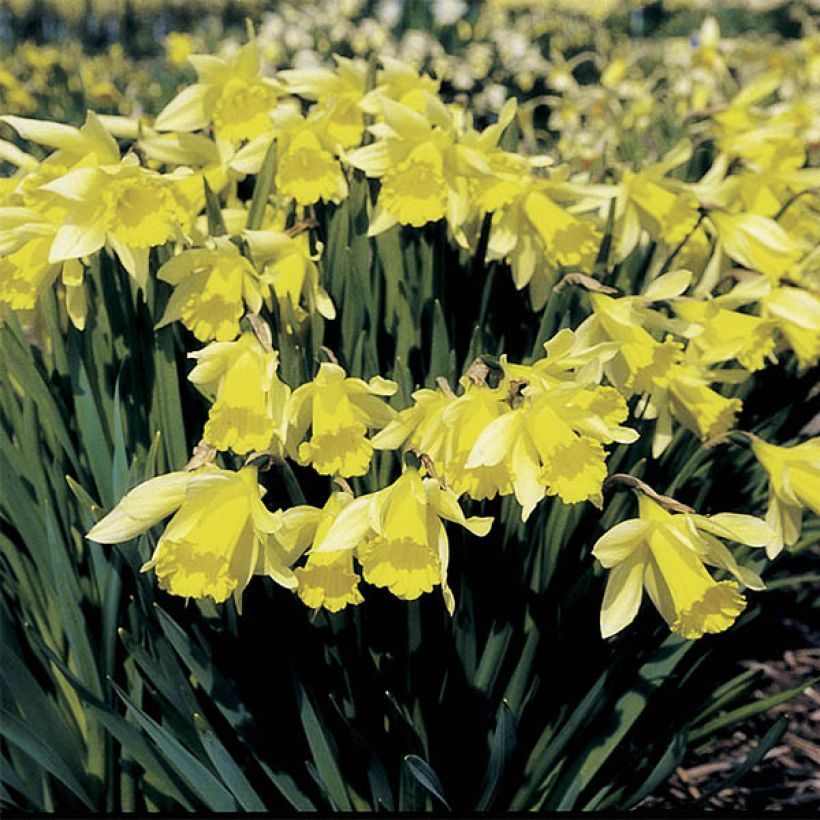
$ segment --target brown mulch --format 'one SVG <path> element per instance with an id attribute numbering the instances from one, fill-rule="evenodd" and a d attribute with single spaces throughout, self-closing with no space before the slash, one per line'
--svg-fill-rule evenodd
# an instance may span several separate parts
<path id="1" fill-rule="evenodd" d="M 691 808 L 707 811 L 779 811 L 787 814 L 820 809 L 820 683 L 785 703 L 778 705 L 732 729 L 728 729 L 705 746 L 689 750 L 681 764 L 666 784 L 639 804 L 639 810 L 659 810 Z M 739 669 L 758 669 L 762 674 L 753 697 L 762 699 L 795 687 L 820 674 L 820 646 L 816 632 L 811 634 L 805 625 L 792 622 L 791 626 L 808 638 L 801 648 L 785 650 L 780 657 L 763 662 L 755 660 L 742 661 Z M 777 745 L 770 749 L 761 762 L 730 788 L 725 788 L 704 800 L 703 796 L 729 777 L 745 760 L 777 718 L 784 714 L 789 716 L 788 728 Z"/>

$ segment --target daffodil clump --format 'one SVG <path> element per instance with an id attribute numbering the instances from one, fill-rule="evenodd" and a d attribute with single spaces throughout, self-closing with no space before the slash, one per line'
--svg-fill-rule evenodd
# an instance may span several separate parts
<path id="1" fill-rule="evenodd" d="M 237 602 L 256 575 L 270 578 L 311 608 L 335 612 L 363 603 L 379 589 L 410 601 L 438 589 L 450 615 L 459 600 L 449 582 L 451 533 L 478 551 L 497 514 L 524 526 L 564 508 L 606 510 L 615 467 L 660 470 L 682 440 L 700 451 L 736 432 L 757 377 L 778 366 L 804 373 L 820 361 L 820 246 L 816 46 L 785 46 L 752 77 L 735 45 L 722 44 L 716 22 L 707 19 L 688 51 L 613 50 L 594 83 L 581 84 L 574 73 L 583 59 L 566 60 L 558 48 L 515 68 L 520 91 L 545 83 L 550 116 L 539 123 L 534 100 L 503 99 L 494 118 L 442 91 L 441 79 L 387 54 L 369 65 L 359 49 L 326 65 L 272 71 L 272 18 L 243 44 L 217 55 L 196 52 L 191 38 L 169 37 L 167 60 L 190 65 L 195 76 L 152 117 L 87 114 L 79 127 L 33 117 L 19 89 L 17 111 L 0 117 L 11 137 L 0 148 L 13 173 L 0 184 L 0 318 L 22 324 L 33 339 L 63 332 L 78 346 L 85 328 L 104 326 L 107 292 L 120 289 L 152 340 L 169 337 L 193 362 L 186 379 L 201 394 L 199 444 L 191 462 L 132 487 L 86 535 L 99 544 L 126 542 L 165 523 L 145 570 L 171 595 Z M 672 632 L 689 639 L 727 630 L 747 606 L 746 591 L 763 589 L 761 562 L 747 567 L 723 541 L 763 549 L 769 560 L 799 543 L 804 508 L 820 514 L 817 437 L 785 446 L 748 432 L 751 450 L 770 487 L 766 519 L 735 512 L 699 513 L 640 484 L 638 516 L 601 532 L 591 552 L 608 572 L 600 625 L 607 638 L 635 620 L 644 591 Z M 483 293 L 480 314 L 469 321 L 472 340 L 448 342 L 461 327 L 441 309 L 449 276 L 466 302 Z M 500 345 L 485 350 L 482 333 L 497 273 L 517 307 L 504 318 Z M 677 121 L 673 137 L 640 153 L 625 138 L 669 121 Z M 537 334 L 534 356 L 519 353 L 517 327 L 533 320 Z M 289 499 L 266 490 L 271 470 L 287 476 Z M 488 3 L 475 27 L 506 16 L 501 3 Z M 412 361 L 423 350 L 432 365 L 423 386 Z M 326 490 L 306 504 L 299 476 Z M 498 40 L 502 63 L 516 60 Z M 471 271 L 468 284 L 447 266 Z"/>

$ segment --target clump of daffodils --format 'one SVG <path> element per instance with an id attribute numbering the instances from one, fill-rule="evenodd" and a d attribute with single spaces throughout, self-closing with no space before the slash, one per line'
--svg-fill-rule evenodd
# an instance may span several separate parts
<path id="1" fill-rule="evenodd" d="M 457 599 L 450 587 L 450 537 L 457 524 L 467 538 L 488 536 L 493 517 L 467 515 L 474 503 L 509 497 L 529 527 L 547 506 L 590 504 L 602 510 L 615 459 L 661 459 L 677 436 L 703 445 L 732 433 L 745 411 L 739 391 L 769 367 L 812 368 L 820 359 L 819 239 L 815 54 L 786 45 L 747 66 L 708 19 L 694 44 L 660 55 L 649 44 L 631 54 L 615 46 L 594 82 L 580 83 L 562 50 L 589 33 L 563 30 L 560 17 L 533 10 L 497 11 L 474 22 L 449 20 L 471 45 L 460 55 L 442 55 L 421 37 L 412 66 L 387 39 L 338 20 L 322 37 L 329 43 L 345 32 L 353 56 L 271 72 L 287 56 L 272 23 L 220 56 L 193 53 L 193 40 L 176 34 L 165 42 L 170 64 L 189 62 L 197 75 L 154 118 L 89 114 L 80 128 L 11 114 L 0 119 L 22 146 L 0 139 L 0 157 L 14 172 L 0 183 L 0 321 L 13 311 L 30 334 L 69 322 L 79 331 L 101 316 L 100 290 L 114 285 L 151 312 L 155 328 L 191 349 L 189 379 L 208 404 L 198 454 L 187 466 L 133 487 L 87 535 L 99 543 L 119 543 L 164 525 L 146 569 L 170 595 L 237 602 L 255 575 L 271 578 L 310 608 L 335 612 L 361 604 L 378 589 L 406 601 L 438 590 L 451 615 Z M 769 559 L 800 542 L 803 509 L 820 515 L 820 456 L 816 438 L 785 447 L 750 435 L 756 468 L 769 482 L 766 520 L 738 513 L 703 515 L 639 486 L 637 518 L 616 523 L 591 550 L 608 575 L 600 619 L 604 638 L 629 626 L 646 594 L 672 631 L 688 640 L 729 629 L 763 581 L 724 542 L 764 549 Z M 374 305 L 394 315 L 396 292 L 426 288 L 432 237 L 470 266 L 480 290 L 498 273 L 526 292 L 536 327 L 570 286 L 584 319 L 567 319 L 531 361 L 485 351 L 454 380 L 432 372 L 425 388 L 386 371 L 364 349 L 383 329 L 371 314 L 360 345 L 340 359 L 321 345 L 326 324 L 335 333 L 372 284 Z M 310 470 L 319 497 L 295 505 L 266 494 L 267 470 L 283 469 L 293 482 Z M 673 144 L 630 144 L 626 135 L 666 132 L 670 115 L 687 133 Z M 423 65 L 425 57 L 455 89 L 477 91 L 471 104 L 449 99 Z M 496 70 L 526 94 L 543 82 L 546 95 L 518 104 L 492 78 Z M 23 87 L 2 77 L 0 91 L 32 114 Z M 528 30 L 551 34 L 549 56 L 520 40 Z M 411 282 L 407 271 L 418 243 L 424 282 Z M 362 59 L 373 44 L 382 50 L 377 66 Z M 646 75 L 645 56 L 659 68 Z"/>

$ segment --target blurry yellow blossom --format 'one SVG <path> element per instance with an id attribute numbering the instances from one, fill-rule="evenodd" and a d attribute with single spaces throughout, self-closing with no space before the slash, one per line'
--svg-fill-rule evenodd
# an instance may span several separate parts
<path id="1" fill-rule="evenodd" d="M 802 508 L 808 508 L 816 515 L 820 515 L 820 438 L 815 437 L 792 447 L 775 446 L 754 435 L 751 442 L 752 450 L 769 477 L 769 501 L 766 521 L 777 534 L 777 538 L 771 540 L 767 546 L 767 553 L 772 559 L 786 546 L 793 546 L 800 537 L 802 525 Z"/>

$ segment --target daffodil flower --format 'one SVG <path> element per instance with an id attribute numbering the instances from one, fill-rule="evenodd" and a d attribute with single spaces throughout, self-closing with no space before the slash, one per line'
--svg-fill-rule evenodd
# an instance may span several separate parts
<path id="1" fill-rule="evenodd" d="M 361 105 L 366 93 L 367 65 L 363 60 L 346 58 L 333 54 L 336 68 L 324 68 L 292 69 L 278 72 L 278 76 L 290 92 L 306 99 L 316 101 L 308 114 L 320 123 L 333 143 L 349 149 L 360 144 L 364 131 L 364 111 Z"/>
<path id="2" fill-rule="evenodd" d="M 354 549 L 365 580 L 375 586 L 386 588 L 400 599 L 413 600 L 440 585 L 447 610 L 452 614 L 456 605 L 447 581 L 449 561 L 449 541 L 442 519 L 459 524 L 475 535 L 486 535 L 492 524 L 492 517 L 465 517 L 453 492 L 443 487 L 432 477 L 422 477 L 417 469 L 408 467 L 394 483 L 379 491 L 350 501 L 328 529 L 321 543 L 313 546 L 311 556 L 329 556 Z"/>
<path id="3" fill-rule="evenodd" d="M 370 439 L 374 449 L 385 450 L 397 449 L 403 445 L 407 448 L 413 448 L 424 453 L 439 467 L 444 467 L 447 459 L 447 449 L 448 429 L 443 420 L 443 411 L 458 399 L 449 391 L 443 391 L 440 386 L 437 390 L 425 388 L 415 391 L 412 395 L 413 404 L 401 412 Z"/>
<path id="4" fill-rule="evenodd" d="M 280 305 L 280 313 L 286 326 L 290 327 L 291 308 L 298 322 L 315 312 L 327 319 L 335 319 L 336 311 L 332 300 L 320 283 L 317 262 L 321 249 L 320 244 L 315 255 L 311 254 L 308 233 L 303 233 L 293 237 L 283 232 L 270 230 L 258 231 L 247 230 L 242 233 L 260 274 L 260 279 L 269 286 Z"/>
<path id="5" fill-rule="evenodd" d="M 785 277 L 798 260 L 801 254 L 799 246 L 789 234 L 773 219 L 752 213 L 732 213 L 717 211 L 711 211 L 707 221 L 713 228 L 723 252 L 739 263 L 750 269 L 768 275 L 775 283 Z"/>
<path id="6" fill-rule="evenodd" d="M 763 368 L 767 360 L 774 361 L 776 322 L 721 307 L 719 299 L 705 301 L 691 300 L 676 300 L 671 304 L 676 314 L 699 329 L 700 333 L 692 338 L 691 344 L 697 349 L 700 360 L 707 365 L 734 359 L 751 372 Z"/>
<path id="7" fill-rule="evenodd" d="M 291 389 L 277 376 L 278 352 L 264 347 L 253 333 L 245 333 L 234 341 L 212 343 L 201 350 L 189 354 L 198 362 L 187 378 L 213 400 L 203 434 L 204 441 L 218 450 L 230 450 L 242 454 L 252 451 L 266 451 L 282 456 L 287 420 L 286 411 Z"/>
<path id="8" fill-rule="evenodd" d="M 107 245 L 111 247 L 127 270 L 142 287 L 148 280 L 148 250 L 178 236 L 191 225 L 193 215 L 185 206 L 178 183 L 192 174 L 184 169 L 164 175 L 141 167 L 136 156 L 130 155 L 117 164 L 76 169 L 40 187 L 62 198 L 66 212 L 65 222 L 58 230 L 51 245 L 48 260 L 55 263 L 90 255 Z"/>
<path id="9" fill-rule="evenodd" d="M 522 508 L 522 520 L 526 521 L 544 495 L 557 495 L 567 504 L 588 500 L 598 506 L 602 504 L 602 484 L 607 474 L 603 444 L 616 440 L 627 444 L 637 438 L 637 432 L 619 425 L 627 416 L 626 406 L 621 397 L 611 406 L 612 394 L 595 395 L 596 391 L 568 382 L 544 391 L 537 385 L 523 388 L 520 400 L 487 425 L 477 438 L 466 460 L 465 468 L 492 467 L 504 464 L 512 477 L 513 491 Z M 601 408 L 608 417 L 607 421 L 595 412 L 595 404 L 605 396 Z"/>
<path id="10" fill-rule="evenodd" d="M 147 531 L 164 519 L 173 514 L 158 541 L 151 559 L 143 565 L 142 571 L 154 570 L 161 588 L 172 594 L 188 598 L 210 597 L 219 604 L 232 595 L 240 609 L 243 592 L 255 572 L 265 566 L 277 582 L 290 589 L 296 588 L 296 579 L 287 564 L 277 562 L 275 553 L 268 552 L 268 542 L 278 526 L 278 518 L 262 504 L 263 488 L 257 483 L 257 469 L 247 466 L 235 473 L 209 465 L 192 472 L 175 472 L 146 481 L 127 493 L 115 508 L 87 533 L 89 540 L 107 544 L 127 541 Z"/>
<path id="11" fill-rule="evenodd" d="M 769 481 L 769 497 L 766 521 L 777 535 L 767 546 L 767 553 L 770 558 L 776 557 L 785 546 L 793 546 L 799 539 L 802 527 L 802 510 L 807 507 L 816 515 L 820 515 L 820 437 L 815 437 L 793 447 L 784 447 L 770 444 L 754 435 L 751 442 L 753 453 L 768 475 Z"/>
<path id="12" fill-rule="evenodd" d="M 793 350 L 797 358 L 799 369 L 803 371 L 816 365 L 820 358 L 820 297 L 815 293 L 807 289 L 784 285 L 774 288 L 760 299 L 761 314 L 775 323 L 788 344 Z"/>
<path id="13" fill-rule="evenodd" d="M 382 55 L 380 59 L 382 66 L 377 73 L 375 88 L 364 96 L 361 106 L 364 111 L 374 116 L 383 116 L 382 102 L 386 98 L 399 103 L 419 113 L 424 113 L 429 95 L 437 95 L 440 83 L 433 78 L 415 70 L 408 64 L 392 57 Z"/>
<path id="14" fill-rule="evenodd" d="M 556 200 L 560 188 L 554 183 L 528 176 L 518 178 L 514 193 L 511 187 L 506 188 L 512 198 L 493 214 L 488 247 L 488 258 L 507 260 L 511 266 L 515 287 L 520 290 L 528 285 L 533 309 L 541 311 L 562 268 L 578 272 L 591 272 L 601 241 L 601 233 L 595 221 L 585 216 L 577 216 Z M 479 178 L 478 186 L 486 186 L 486 178 Z"/>
<path id="15" fill-rule="evenodd" d="M 319 115 L 303 118 L 297 109 L 289 107 L 283 107 L 271 115 L 271 129 L 242 148 L 231 161 L 231 167 L 245 173 L 258 173 L 268 149 L 275 139 L 277 146 L 275 185 L 278 192 L 294 199 L 299 205 L 306 206 L 312 205 L 321 200 L 339 202 L 348 196 L 348 185 L 337 156 L 341 146 L 335 139 Z"/>
<path id="16" fill-rule="evenodd" d="M 378 377 L 366 381 L 348 377 L 339 365 L 325 362 L 321 364 L 315 379 L 295 389 L 288 406 L 288 452 L 303 465 L 310 464 L 320 474 L 349 477 L 366 474 L 374 447 L 366 435 L 368 428 L 380 429 L 393 419 L 395 412 L 382 398 L 393 395 L 398 387 L 394 382 Z M 311 434 L 308 442 L 303 440 L 309 429 Z"/>
<path id="17" fill-rule="evenodd" d="M 610 637 L 628 626 L 638 613 L 644 589 L 673 632 L 687 639 L 699 638 L 704 634 L 721 632 L 729 628 L 747 605 L 736 581 L 716 581 L 705 568 L 710 565 L 728 572 L 743 585 L 752 589 L 763 589 L 763 583 L 755 573 L 738 565 L 731 553 L 715 536 L 757 547 L 765 546 L 774 534 L 764 522 L 749 515 L 721 514 L 710 516 L 671 513 L 644 494 L 639 494 L 639 518 L 621 522 L 605 533 L 593 546 L 593 554 L 609 572 L 600 618 L 602 637 Z"/>
<path id="18" fill-rule="evenodd" d="M 233 243 L 221 236 L 212 240 L 214 247 L 184 250 L 161 267 L 156 274 L 158 278 L 174 286 L 174 291 L 168 303 L 163 316 L 157 327 L 179 320 L 201 341 L 230 341 L 240 334 L 240 320 L 247 308 L 252 313 L 258 313 L 262 306 L 265 287 L 253 265 L 244 257 Z"/>
<path id="19" fill-rule="evenodd" d="M 369 128 L 378 138 L 375 143 L 347 153 L 344 158 L 351 165 L 362 170 L 369 176 L 382 179 L 378 203 L 370 222 L 369 235 L 376 235 L 397 224 L 418 226 L 446 218 L 451 225 L 458 227 L 462 225 L 469 210 L 467 199 L 467 177 L 489 173 L 490 169 L 477 153 L 457 144 L 453 119 L 446 107 L 436 98 L 429 96 L 425 115 L 388 98 L 381 99 L 384 121 Z"/>
<path id="20" fill-rule="evenodd" d="M 295 591 L 306 606 L 316 609 L 321 607 L 336 612 L 348 606 L 361 604 L 364 599 L 359 589 L 360 576 L 353 566 L 355 548 L 370 528 L 366 519 L 352 517 L 350 526 L 346 525 L 347 518 L 358 508 L 351 505 L 354 499 L 350 492 L 333 492 L 322 509 L 305 505 L 296 506 L 282 512 L 280 527 L 276 534 L 276 540 L 284 550 L 288 560 L 295 561 L 307 551 L 307 562 L 295 570 L 298 585 Z M 348 548 L 331 551 L 321 551 L 333 526 L 347 541 Z"/>
<path id="21" fill-rule="evenodd" d="M 606 376 L 626 395 L 641 393 L 644 397 L 637 410 L 645 419 L 657 419 L 652 447 L 653 457 L 659 457 L 671 441 L 673 417 L 705 440 L 730 430 L 742 406 L 740 399 L 724 397 L 710 387 L 713 382 L 737 383 L 748 378 L 748 371 L 741 369 L 710 370 L 691 343 L 686 349 L 669 334 L 663 342 L 658 341 L 644 328 L 644 324 L 661 328 L 672 328 L 682 333 L 697 335 L 692 324 L 683 320 L 677 324 L 646 306 L 650 301 L 673 299 L 688 287 L 692 275 L 685 271 L 677 271 L 655 279 L 641 296 L 616 299 L 597 293 L 589 294 L 593 312 L 576 331 L 578 337 L 588 346 L 600 341 L 616 341 L 620 343 L 619 355 L 604 365 Z"/>
<path id="22" fill-rule="evenodd" d="M 284 90 L 279 82 L 260 76 L 260 58 L 256 41 L 252 40 L 237 50 L 233 56 L 226 59 L 202 54 L 189 56 L 188 60 L 197 72 L 199 82 L 187 87 L 168 103 L 157 117 L 154 126 L 157 131 L 176 131 L 187 132 L 201 130 L 213 125 L 215 133 L 222 138 L 235 142 L 252 139 L 270 129 L 269 112 L 273 109 Z"/>

